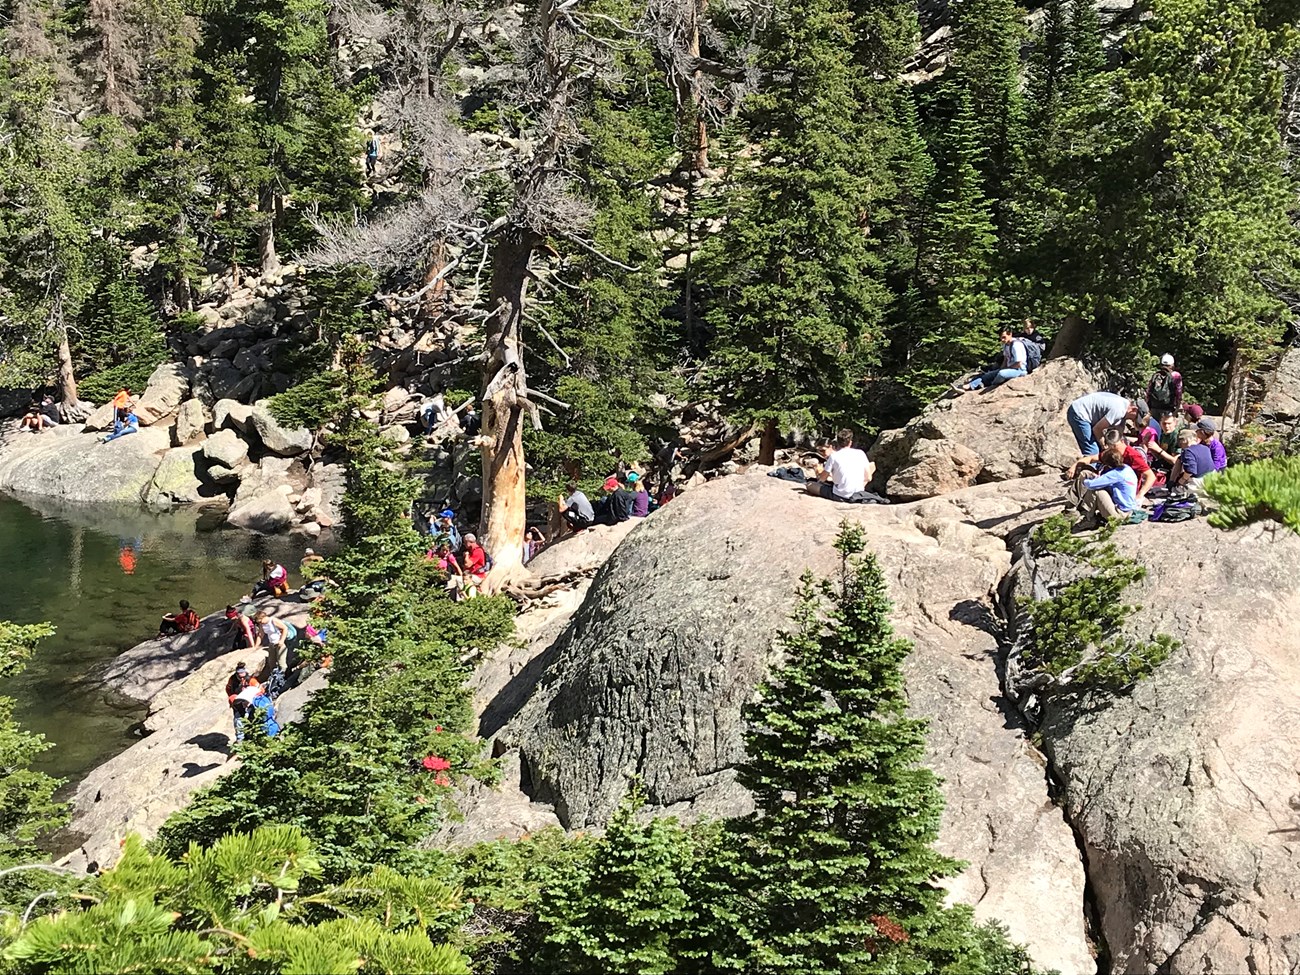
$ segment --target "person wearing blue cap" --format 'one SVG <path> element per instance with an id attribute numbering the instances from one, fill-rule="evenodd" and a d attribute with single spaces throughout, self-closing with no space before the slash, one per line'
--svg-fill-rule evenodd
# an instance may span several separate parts
<path id="1" fill-rule="evenodd" d="M 648 517 L 649 511 L 650 498 L 644 480 L 635 471 L 627 473 L 626 478 L 627 488 L 632 495 L 632 502 L 631 517 L 636 518 Z"/>
<path id="2" fill-rule="evenodd" d="M 436 520 L 430 527 L 429 533 L 434 539 L 434 548 L 436 549 L 442 541 L 447 542 L 453 552 L 460 552 L 462 545 L 462 538 L 454 523 L 455 512 L 448 507 L 439 513 Z"/>

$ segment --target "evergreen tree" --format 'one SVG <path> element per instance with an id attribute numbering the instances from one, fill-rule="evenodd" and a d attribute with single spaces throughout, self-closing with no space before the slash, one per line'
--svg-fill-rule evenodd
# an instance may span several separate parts
<path id="1" fill-rule="evenodd" d="M 633 87 L 619 101 L 599 97 L 584 125 L 589 148 L 577 166 L 595 208 L 591 237 L 600 252 L 634 270 L 628 271 L 571 246 L 559 245 L 569 252 L 557 276 L 570 285 L 551 288 L 551 304 L 537 309 L 558 349 L 544 339 L 529 349 L 541 361 L 529 377 L 531 384 L 570 405 L 545 430 L 525 432 L 525 445 L 537 476 L 529 479 L 529 493 L 550 498 L 568 478 L 604 479 L 619 458 L 628 462 L 643 459 L 647 452 L 644 429 L 653 414 L 647 403 L 650 392 L 665 388 L 664 368 L 675 345 L 663 317 L 668 295 L 660 283 L 661 248 L 650 238 L 654 216 L 649 182 L 662 172 L 672 148 L 672 110 L 662 95 L 649 101 Z"/>
<path id="2" fill-rule="evenodd" d="M 7 871 L 0 879 L 0 903 L 6 911 L 25 910 L 32 897 L 50 886 L 52 875 L 36 870 L 8 871 L 18 864 L 32 864 L 44 857 L 34 843 L 41 836 L 59 827 L 65 819 L 65 806 L 53 798 L 60 781 L 31 768 L 33 761 L 51 746 L 40 736 L 23 730 L 13 719 L 14 700 L 0 696 L 0 860 L 0 869 Z M 40 640 L 54 632 L 48 624 L 20 625 L 0 620 L 0 679 L 11 677 L 22 670 Z"/>
<path id="3" fill-rule="evenodd" d="M 878 327 L 889 296 L 881 282 L 881 262 L 871 239 L 877 201 L 889 197 L 882 143 L 880 106 L 871 100 L 867 71 L 853 59 L 855 24 L 852 5 L 839 0 L 778 4 L 763 34 L 762 66 L 772 74 L 771 86 L 752 98 L 747 109 L 753 139 L 762 146 L 741 168 L 731 192 L 728 221 L 709 264 L 718 290 L 711 320 L 716 331 L 711 382 L 729 418 L 765 427 L 760 460 L 770 463 L 779 430 L 837 423 L 851 415 L 879 341 Z"/>
<path id="4" fill-rule="evenodd" d="M 793 630 L 780 638 L 785 661 L 761 687 L 759 700 L 747 710 L 746 761 L 739 769 L 739 779 L 752 792 L 758 811 L 739 825 L 748 867 L 741 881 L 753 908 L 739 916 L 754 953 L 753 967 L 764 970 L 890 972 L 982 971 L 981 948 L 966 911 L 945 909 L 937 879 L 954 874 L 960 865 L 934 851 L 943 801 L 935 775 L 923 767 L 925 722 L 907 717 L 902 665 L 911 645 L 893 635 L 883 572 L 873 555 L 857 556 L 865 541 L 861 527 L 844 524 L 836 546 L 844 561 L 838 587 L 804 576 Z"/>
<path id="5" fill-rule="evenodd" d="M 1295 184 L 1284 168 L 1278 124 L 1283 79 L 1277 57 L 1293 36 L 1287 29 L 1272 33 L 1258 22 L 1256 6 L 1248 0 L 1155 0 L 1151 18 L 1129 38 L 1127 65 L 1110 75 L 1107 93 L 1069 119 L 1070 162 L 1082 171 L 1056 232 L 1063 244 L 1065 264 L 1080 271 L 1077 281 L 1063 281 L 1067 300 L 1084 319 L 1103 325 L 1105 336 L 1130 346 L 1148 337 L 1163 346 L 1183 349 L 1180 360 L 1205 399 L 1220 380 L 1215 368 L 1235 349 L 1249 360 L 1275 341 L 1288 314 L 1284 299 L 1297 279 L 1297 236 L 1288 216 L 1294 208 Z"/>
<path id="6" fill-rule="evenodd" d="M 73 350 L 85 373 L 79 384 L 81 395 L 90 401 L 105 402 L 123 385 L 141 391 L 152 371 L 166 356 L 166 344 L 154 310 L 148 302 L 134 274 L 120 268 L 121 257 L 110 251 L 101 259 L 104 266 L 100 286 L 87 302 L 82 315 L 82 326 Z"/>
<path id="7" fill-rule="evenodd" d="M 996 230 L 979 167 L 984 158 L 977 123 L 969 96 L 963 92 L 958 95 L 958 108 L 945 137 L 947 157 L 935 183 L 936 191 L 919 260 L 918 292 L 931 323 L 919 341 L 906 380 L 922 400 L 929 399 L 962 371 L 987 359 L 999 347 L 995 330 L 1005 315 L 1001 304 Z"/>
<path id="8" fill-rule="evenodd" d="M 289 243 L 303 243 L 312 236 L 303 223 L 305 209 L 316 203 L 323 214 L 346 212 L 359 204 L 360 169 L 353 158 L 360 147 L 355 125 L 356 107 L 335 78 L 335 60 L 329 39 L 327 6 L 319 0 L 233 0 L 209 13 L 198 57 L 204 69 L 199 90 L 205 139 L 202 150 L 225 213 L 219 223 L 238 259 L 246 256 L 247 232 L 256 229 L 258 259 L 265 272 L 279 268 L 277 234 L 288 234 Z M 285 206 L 291 196 L 294 208 Z"/>

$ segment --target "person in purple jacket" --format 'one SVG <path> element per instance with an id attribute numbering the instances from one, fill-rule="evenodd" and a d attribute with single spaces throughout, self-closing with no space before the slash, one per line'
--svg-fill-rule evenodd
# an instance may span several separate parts
<path id="1" fill-rule="evenodd" d="M 1180 452 L 1173 466 L 1167 482 L 1171 487 L 1183 487 L 1198 491 L 1202 486 L 1202 479 L 1215 471 L 1211 449 L 1199 442 L 1196 431 L 1190 427 L 1180 432 L 1178 442 Z"/>
<path id="2" fill-rule="evenodd" d="M 632 502 L 631 517 L 636 518 L 648 517 L 650 498 L 644 482 L 636 472 L 628 472 L 626 476 L 627 488 L 632 494 Z"/>
<path id="3" fill-rule="evenodd" d="M 1209 448 L 1215 471 L 1223 471 L 1228 464 L 1226 449 L 1217 436 L 1217 427 L 1212 419 L 1205 417 L 1197 422 L 1195 429 L 1199 443 Z"/>

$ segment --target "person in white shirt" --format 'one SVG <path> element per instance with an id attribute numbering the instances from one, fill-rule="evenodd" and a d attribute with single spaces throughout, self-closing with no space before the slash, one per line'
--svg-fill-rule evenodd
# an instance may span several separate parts
<path id="1" fill-rule="evenodd" d="M 817 479 L 807 482 L 806 489 L 808 493 L 830 500 L 849 501 L 856 495 L 865 490 L 874 473 L 874 466 L 863 451 L 853 446 L 853 434 L 851 430 L 843 429 L 837 433 L 835 440 L 836 449 L 829 454 Z"/>
<path id="2" fill-rule="evenodd" d="M 992 388 L 1012 379 L 1027 375 L 1028 365 L 1027 353 L 1022 340 L 1014 337 L 1014 333 L 1008 326 L 999 331 L 1003 349 L 1000 369 L 993 369 L 972 380 L 966 388 L 973 390 L 984 388 Z"/>

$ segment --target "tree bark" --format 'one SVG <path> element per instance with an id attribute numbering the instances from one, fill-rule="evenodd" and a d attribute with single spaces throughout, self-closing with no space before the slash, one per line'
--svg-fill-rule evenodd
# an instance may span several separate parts
<path id="1" fill-rule="evenodd" d="M 757 463 L 763 465 L 772 465 L 775 461 L 775 452 L 778 442 L 779 432 L 775 418 L 769 418 L 764 428 L 761 436 Z"/>
<path id="2" fill-rule="evenodd" d="M 427 322 L 438 322 L 447 312 L 447 279 L 445 278 L 438 282 L 425 293 L 420 302 L 421 317 Z M 440 240 L 433 247 L 429 258 L 426 272 L 422 284 L 427 287 L 447 265 L 447 249 L 445 241 Z"/>
<path id="3" fill-rule="evenodd" d="M 525 460 L 522 439 L 524 409 L 519 392 L 527 387 L 519 331 L 527 286 L 529 261 L 539 238 L 529 230 L 516 229 L 503 234 L 494 245 L 490 298 L 497 313 L 488 321 L 485 348 L 481 417 L 483 496 L 481 543 L 494 559 L 493 586 L 521 572 L 526 516 Z M 507 366 L 508 359 L 517 366 L 512 373 Z"/>
<path id="4" fill-rule="evenodd" d="M 259 198 L 259 211 L 262 215 L 263 221 L 259 233 L 259 250 L 262 274 L 270 274 L 279 270 L 281 266 L 276 250 L 275 235 L 276 202 L 274 192 L 268 189 L 263 191 Z"/>
<path id="5" fill-rule="evenodd" d="M 702 72 L 697 69 L 693 75 L 692 97 L 690 103 L 693 107 L 694 145 L 692 155 L 692 168 L 697 173 L 703 173 L 708 167 L 708 134 L 701 105 L 700 90 L 702 79 Z M 697 0 L 693 6 L 693 15 L 690 29 L 689 54 L 698 61 L 700 54 L 700 24 L 704 17 L 707 7 L 707 0 Z"/>
<path id="6" fill-rule="evenodd" d="M 1048 354 L 1048 358 L 1063 357 L 1080 357 L 1092 329 L 1092 323 L 1076 314 L 1069 314 L 1066 318 Z"/>
<path id="7" fill-rule="evenodd" d="M 79 398 L 66 326 L 61 324 L 59 328 L 58 361 L 58 389 L 61 411 L 76 410 L 79 403 Z"/>

